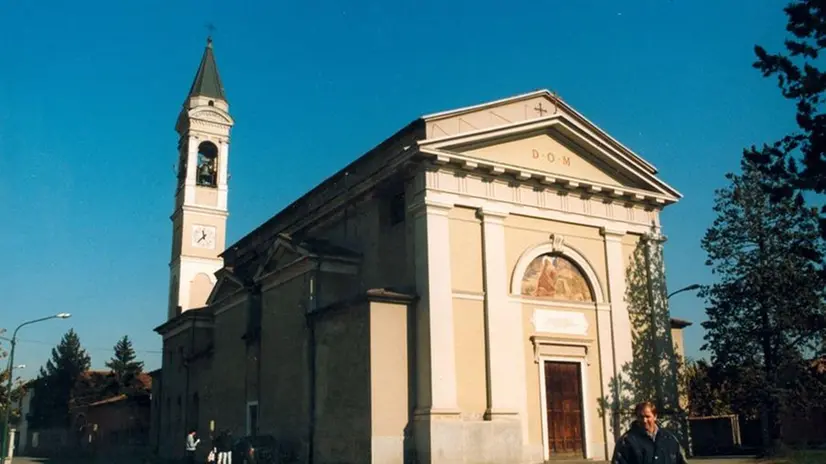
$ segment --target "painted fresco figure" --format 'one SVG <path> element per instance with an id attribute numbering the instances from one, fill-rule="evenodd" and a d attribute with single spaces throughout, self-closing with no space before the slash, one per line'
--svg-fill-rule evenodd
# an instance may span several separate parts
<path id="1" fill-rule="evenodd" d="M 522 281 L 522 294 L 531 297 L 580 302 L 589 302 L 593 301 L 590 288 L 585 277 L 580 269 L 570 261 L 562 256 L 550 255 L 543 255 L 536 258 L 529 264 Z"/>
<path id="2" fill-rule="evenodd" d="M 641 402 L 635 408 L 636 419 L 630 428 L 617 442 L 611 464 L 688 464 L 680 444 L 676 437 L 669 431 L 660 427 L 657 421 L 657 408 L 650 402 Z"/>

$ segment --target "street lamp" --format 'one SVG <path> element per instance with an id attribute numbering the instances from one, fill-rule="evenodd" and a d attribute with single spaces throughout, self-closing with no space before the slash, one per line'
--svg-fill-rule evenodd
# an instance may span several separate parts
<path id="1" fill-rule="evenodd" d="M 8 379 L 7 380 L 7 389 L 8 403 L 4 413 L 2 433 L 2 446 L 0 446 L 3 462 L 5 462 L 8 453 L 9 425 L 10 413 L 12 408 L 11 393 L 12 389 L 13 369 L 21 366 L 14 366 L 14 358 L 16 342 L 16 337 L 19 330 L 24 326 L 52 319 L 66 319 L 72 316 L 68 313 L 58 313 L 58 314 L 46 317 L 25 322 L 19 325 L 14 331 L 10 341 L 11 346 L 7 370 Z"/>
<path id="2" fill-rule="evenodd" d="M 675 291 L 671 293 L 667 296 L 667 299 L 669 299 L 673 296 L 679 293 L 687 291 L 691 291 L 699 289 L 702 287 L 700 284 L 694 284 L 690 285 Z"/>

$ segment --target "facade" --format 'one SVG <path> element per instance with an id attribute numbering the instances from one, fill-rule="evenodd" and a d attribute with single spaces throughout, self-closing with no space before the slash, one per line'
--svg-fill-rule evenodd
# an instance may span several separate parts
<path id="1" fill-rule="evenodd" d="M 185 430 L 195 428 L 203 438 L 218 430 L 231 429 L 234 435 L 272 435 L 287 462 L 388 463 L 532 463 L 554 458 L 604 459 L 614 449 L 613 415 L 600 411 L 623 364 L 632 361 L 634 333 L 626 301 L 628 268 L 641 242 L 660 233 L 659 211 L 680 199 L 680 194 L 657 177 L 657 170 L 552 93 L 538 91 L 472 107 L 424 116 L 406 126 L 224 250 L 229 132 L 233 122 L 209 44 L 178 122 L 181 162 L 173 225 L 169 319 L 156 330 L 164 339 L 163 371 L 155 375 L 153 402 L 158 452 L 165 457 L 182 456 Z"/>

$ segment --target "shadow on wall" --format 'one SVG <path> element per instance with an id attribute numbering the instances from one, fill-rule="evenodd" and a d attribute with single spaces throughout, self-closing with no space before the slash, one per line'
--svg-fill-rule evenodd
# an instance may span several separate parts
<path id="1" fill-rule="evenodd" d="M 625 298 L 633 334 L 632 339 L 633 359 L 621 366 L 620 371 L 609 383 L 610 391 L 599 402 L 599 415 L 604 418 L 609 413 L 611 431 L 615 441 L 629 427 L 634 418 L 634 405 L 643 401 L 651 401 L 657 406 L 659 419 L 662 425 L 675 433 L 686 450 L 690 449 L 687 415 L 680 405 L 680 392 L 678 378 L 679 369 L 682 363 L 675 352 L 672 339 L 664 269 L 663 250 L 664 237 L 653 231 L 640 240 L 632 255 L 626 274 L 627 289 Z"/>

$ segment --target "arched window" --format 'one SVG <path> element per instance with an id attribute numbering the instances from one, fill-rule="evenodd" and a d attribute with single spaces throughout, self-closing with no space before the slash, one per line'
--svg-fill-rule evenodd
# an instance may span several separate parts
<path id="1" fill-rule="evenodd" d="M 206 141 L 201 143 L 198 147 L 196 182 L 198 186 L 217 187 L 217 169 L 218 149 L 213 143 Z"/>
<path id="2" fill-rule="evenodd" d="M 594 302 L 594 297 L 587 279 L 581 269 L 573 262 L 563 256 L 552 254 L 543 254 L 533 259 L 527 267 L 522 277 L 521 286 L 521 295 L 532 297 L 581 302 Z"/>

